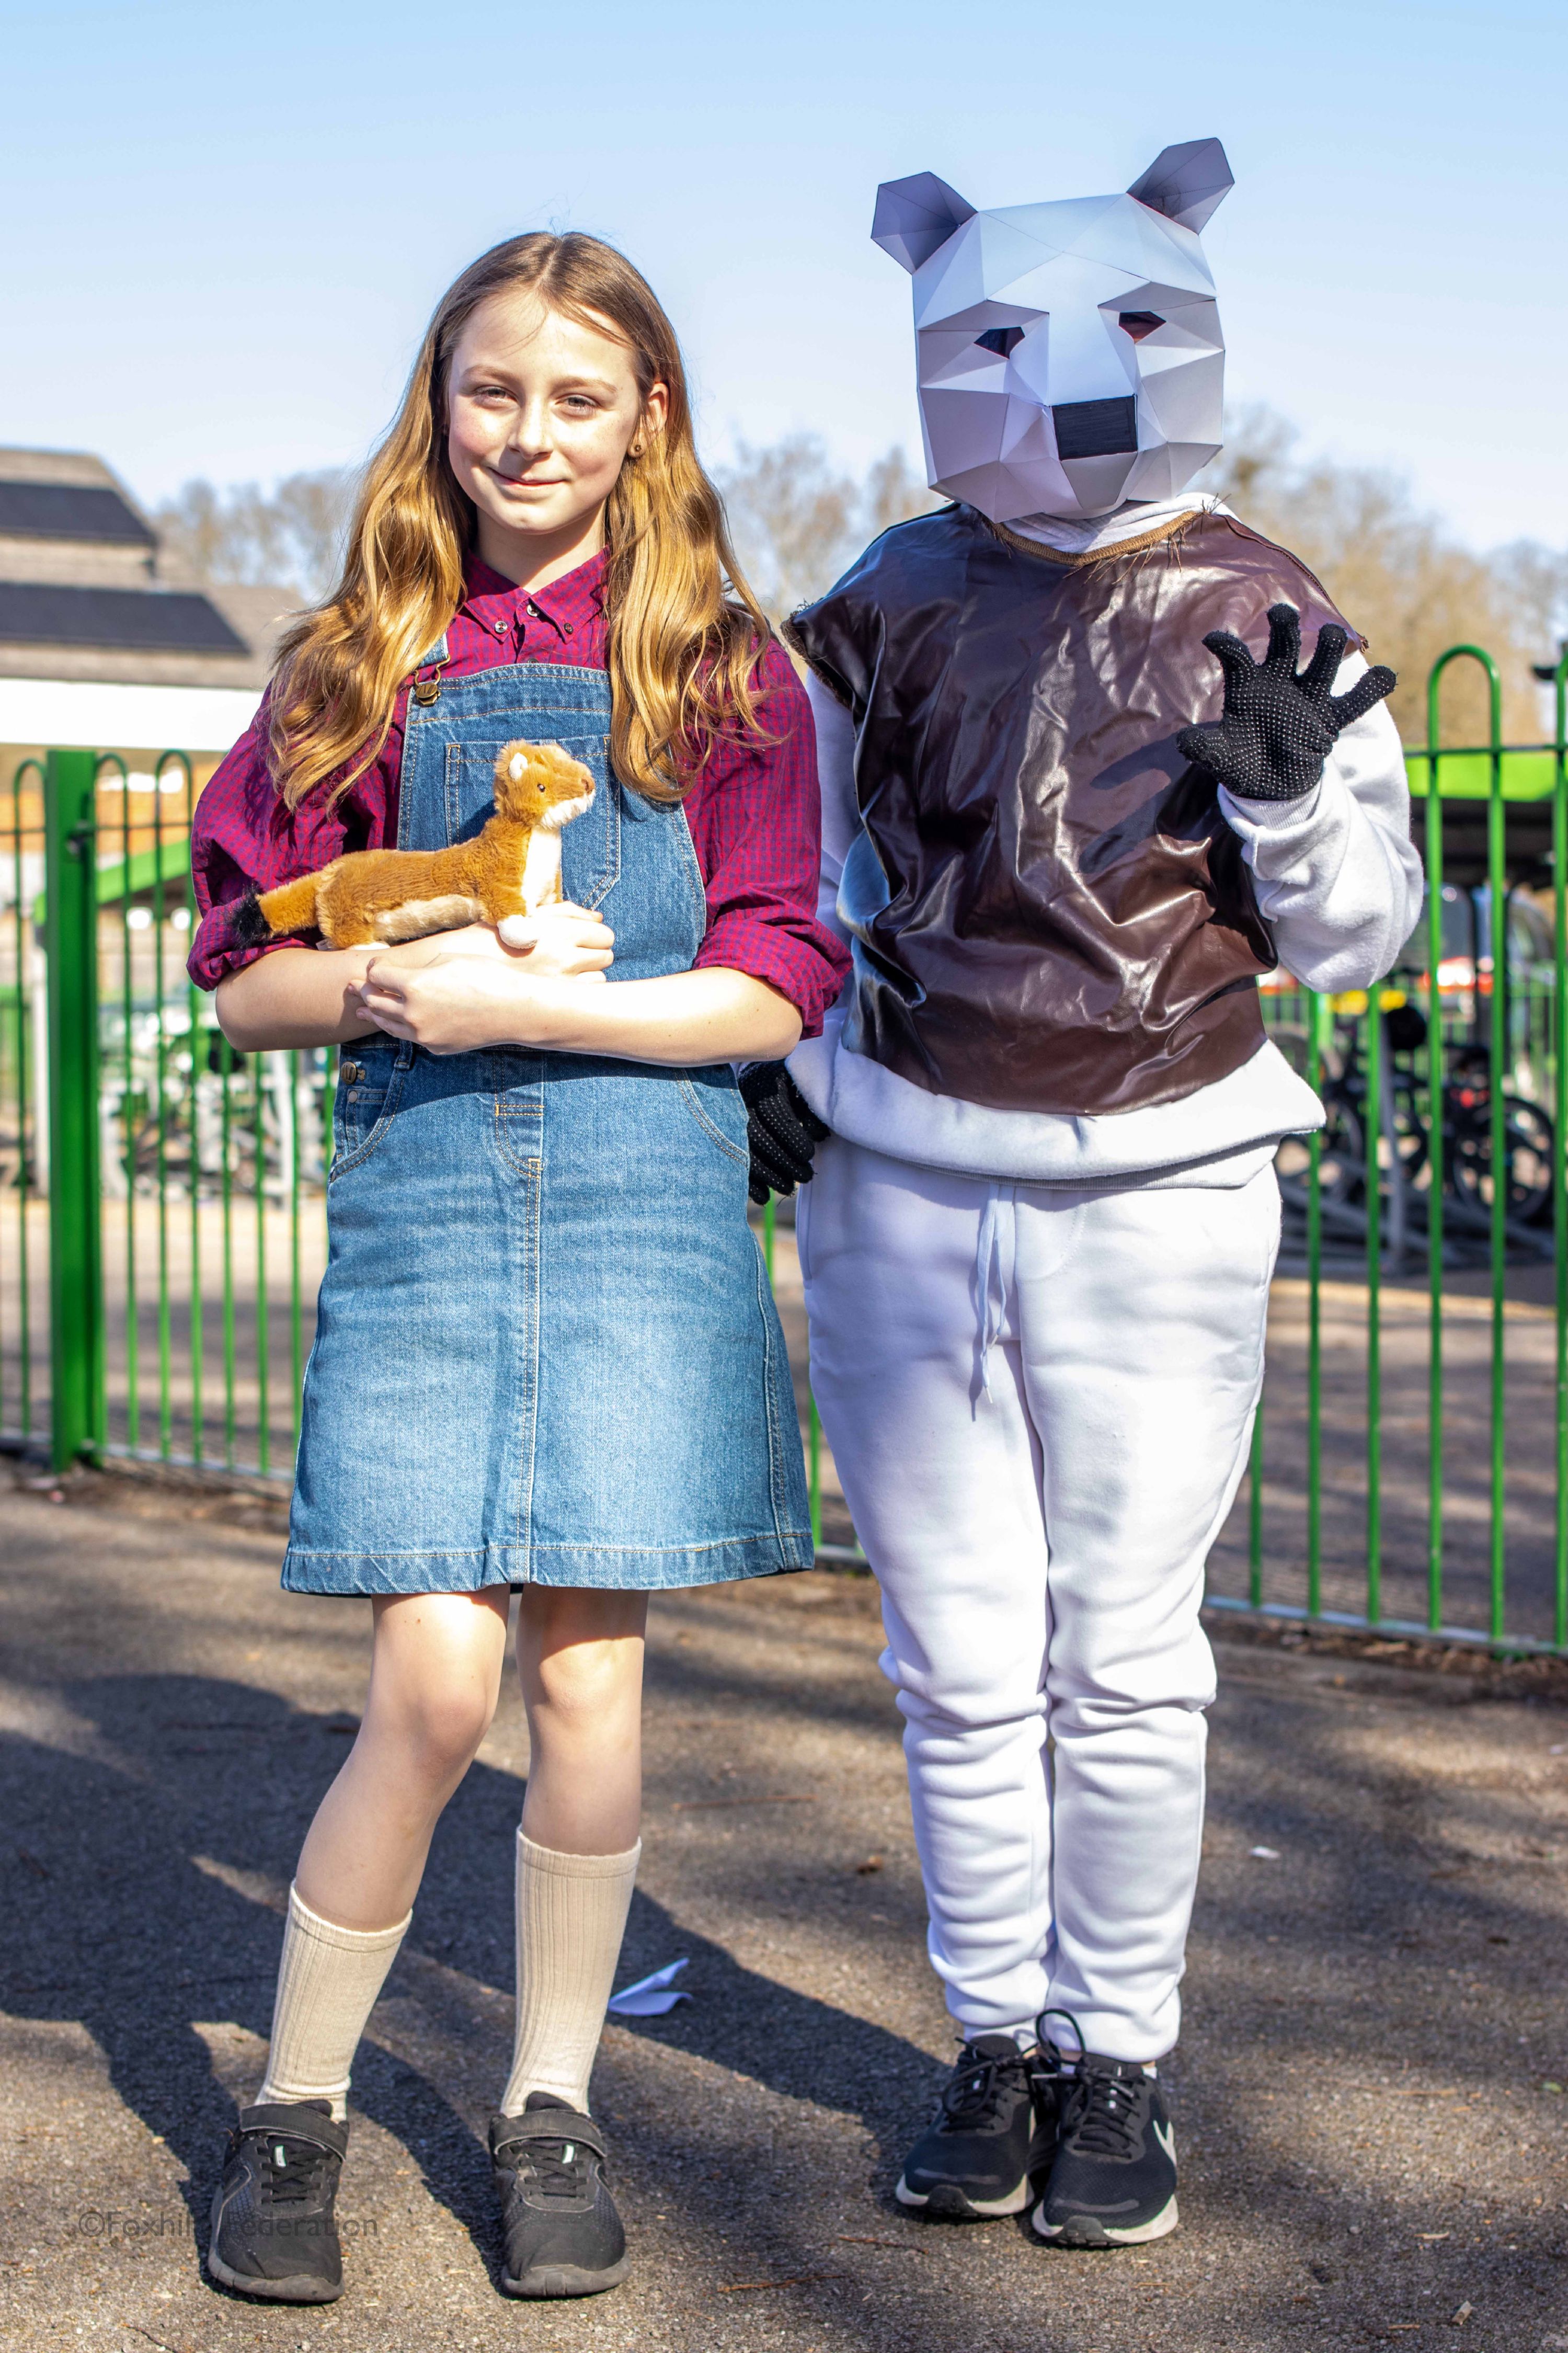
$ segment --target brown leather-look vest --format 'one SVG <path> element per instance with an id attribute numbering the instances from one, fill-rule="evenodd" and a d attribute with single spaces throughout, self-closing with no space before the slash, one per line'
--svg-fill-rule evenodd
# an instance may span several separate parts
<path id="1" fill-rule="evenodd" d="M 1220 814 L 1214 778 L 1175 751 L 1177 731 L 1221 715 L 1222 676 L 1202 640 L 1208 630 L 1230 628 L 1262 655 L 1268 607 L 1285 600 L 1300 609 L 1305 646 L 1338 614 L 1300 562 L 1229 517 L 1202 513 L 1152 547 L 1070 564 L 1005 539 L 973 509 L 955 505 L 883 533 L 826 596 L 795 616 L 785 635 L 857 722 L 856 790 L 865 831 L 847 867 L 843 902 L 857 932 L 857 985 L 845 1042 L 925 1090 L 990 1107 L 1071 1114 L 1116 1113 L 1181 1098 L 1239 1069 L 1264 1039 L 1255 980 L 1277 962 L 1236 837 Z"/>

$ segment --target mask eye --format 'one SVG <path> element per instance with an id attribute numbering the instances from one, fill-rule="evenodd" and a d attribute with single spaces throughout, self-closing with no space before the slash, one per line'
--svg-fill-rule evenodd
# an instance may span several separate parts
<path id="1" fill-rule="evenodd" d="M 1007 357 L 1024 339 L 1024 331 L 1017 326 L 989 329 L 975 338 L 975 346 L 999 356 Z"/>
<path id="2" fill-rule="evenodd" d="M 1161 315 L 1150 311 L 1122 312 L 1119 314 L 1118 324 L 1134 342 L 1140 342 L 1166 322 Z"/>

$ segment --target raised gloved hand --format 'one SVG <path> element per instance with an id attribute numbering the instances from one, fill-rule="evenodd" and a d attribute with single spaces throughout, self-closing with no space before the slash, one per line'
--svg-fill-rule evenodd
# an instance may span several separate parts
<path id="1" fill-rule="evenodd" d="M 783 1062 L 759 1062 L 748 1066 L 740 1073 L 739 1087 L 748 1113 L 748 1141 L 752 1158 L 748 1191 L 752 1201 L 764 1205 L 770 1193 L 786 1197 L 811 1178 L 815 1148 L 830 1132 L 812 1111 Z"/>
<path id="2" fill-rule="evenodd" d="M 1186 728 L 1175 739 L 1184 759 L 1208 769 L 1236 795 L 1256 800 L 1289 801 L 1304 796 L 1320 779 L 1327 755 L 1339 733 L 1385 697 L 1396 684 L 1395 675 L 1384 666 L 1373 667 L 1338 700 L 1330 693 L 1347 645 L 1347 632 L 1336 623 L 1322 626 L 1309 668 L 1299 675 L 1300 615 L 1295 607 L 1282 603 L 1268 609 L 1269 640 L 1262 664 L 1255 663 L 1244 641 L 1228 631 L 1211 631 L 1203 641 L 1220 662 L 1225 680 L 1223 714 L 1217 724 Z"/>

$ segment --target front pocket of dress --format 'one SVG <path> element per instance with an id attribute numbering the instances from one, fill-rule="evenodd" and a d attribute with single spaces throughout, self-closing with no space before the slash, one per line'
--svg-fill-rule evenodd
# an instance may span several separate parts
<path id="1" fill-rule="evenodd" d="M 731 1083 L 709 1082 L 703 1084 L 688 1072 L 679 1079 L 679 1094 L 706 1138 L 731 1160 L 749 1169 L 750 1155 L 746 1134 L 746 1113 L 737 1088 Z"/>
<path id="2" fill-rule="evenodd" d="M 337 1087 L 333 1113 L 333 1155 L 329 1173 L 329 1184 L 366 1160 L 383 1139 L 396 1111 L 413 1053 L 409 1049 L 407 1061 L 402 1055 L 358 1082 Z"/>

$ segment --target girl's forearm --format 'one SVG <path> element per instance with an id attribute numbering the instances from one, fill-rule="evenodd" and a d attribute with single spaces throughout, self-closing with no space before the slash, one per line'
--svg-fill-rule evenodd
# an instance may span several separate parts
<path id="1" fill-rule="evenodd" d="M 601 970 L 563 977 L 531 976 L 514 961 L 452 955 L 413 965 L 400 950 L 374 958 L 360 998 L 367 1013 L 389 1034 L 444 1055 L 507 1044 L 680 1066 L 729 1060 L 781 1059 L 800 1040 L 800 1016 L 789 1000 L 770 986 L 736 969 L 716 966 L 642 980 L 608 983 Z"/>
<path id="2" fill-rule="evenodd" d="M 364 1013 L 356 993 L 374 950 L 369 948 L 326 951 L 292 947 L 274 951 L 225 978 L 216 989 L 216 1004 L 219 1024 L 230 1044 L 241 1052 L 342 1043 L 374 1034 L 374 1027 Z"/>
<path id="3" fill-rule="evenodd" d="M 752 976 L 729 967 L 714 966 L 659 977 L 585 988 L 576 980 L 540 981 L 530 989 L 529 1042 L 563 1050 L 675 1065 L 694 1065 L 728 1060 L 784 1059 L 801 1039 L 799 1011 L 783 994 Z"/>

